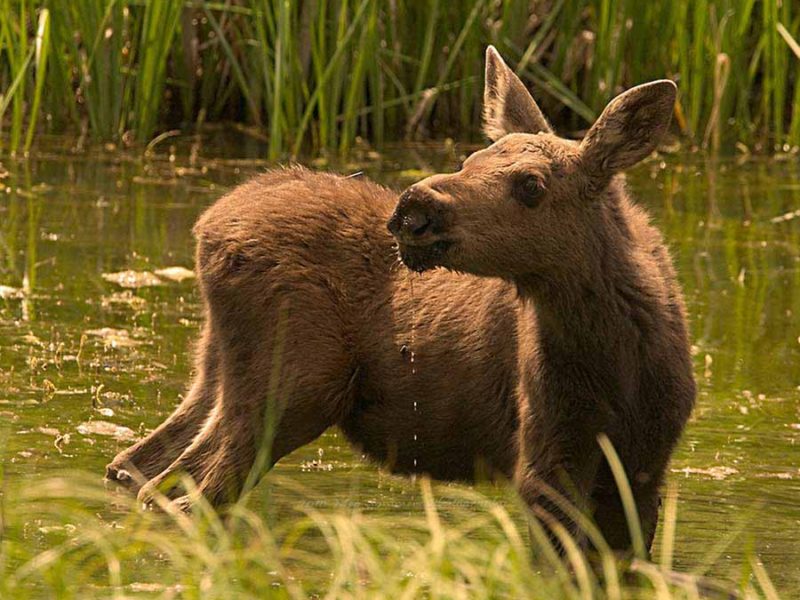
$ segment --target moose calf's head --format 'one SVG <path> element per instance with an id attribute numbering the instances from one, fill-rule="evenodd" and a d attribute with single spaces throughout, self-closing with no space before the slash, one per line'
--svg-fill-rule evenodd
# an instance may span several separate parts
<path id="1" fill-rule="evenodd" d="M 459 172 L 433 175 L 409 187 L 401 196 L 387 227 L 397 240 L 402 260 L 409 268 L 419 272 L 439 266 L 474 274 L 512 279 L 526 275 L 545 276 L 554 270 L 563 271 L 571 261 L 579 261 L 583 254 L 597 248 L 603 203 L 614 202 L 615 193 L 611 183 L 614 175 L 650 155 L 670 122 L 676 94 L 676 84 L 665 79 L 638 86 L 613 99 L 580 143 L 563 139 L 555 135 L 531 95 L 491 45 L 487 50 L 483 127 L 493 144 L 467 158 Z"/>

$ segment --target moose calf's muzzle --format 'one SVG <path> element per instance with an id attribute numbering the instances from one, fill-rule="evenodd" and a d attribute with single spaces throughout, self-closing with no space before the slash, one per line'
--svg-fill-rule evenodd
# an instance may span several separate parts
<path id="1" fill-rule="evenodd" d="M 388 230 L 402 243 L 407 243 L 412 245 L 430 243 L 431 234 L 435 234 L 440 228 L 436 226 L 440 218 L 435 206 L 436 200 L 426 191 L 414 186 L 409 188 L 400 196 L 397 207 L 387 224 Z"/>

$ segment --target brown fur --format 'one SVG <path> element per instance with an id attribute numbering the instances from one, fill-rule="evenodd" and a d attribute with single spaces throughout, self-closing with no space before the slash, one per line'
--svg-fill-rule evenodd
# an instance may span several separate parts
<path id="1" fill-rule="evenodd" d="M 693 405 L 694 390 L 681 292 L 660 234 L 628 199 L 618 172 L 648 155 L 668 123 L 675 85 L 663 81 L 639 87 L 612 102 L 581 145 L 555 137 L 517 78 L 491 48 L 487 56 L 487 130 L 497 142 L 470 157 L 458 173 L 429 177 L 400 196 L 369 182 L 295 168 L 271 171 L 235 189 L 206 211 L 195 227 L 199 281 L 207 320 L 198 351 L 198 373 L 189 394 L 173 415 L 151 435 L 116 457 L 107 470 L 109 478 L 147 481 L 138 493 L 144 501 L 174 473 L 189 473 L 212 504 L 221 504 L 239 495 L 264 439 L 270 440 L 266 467 L 336 424 L 369 455 L 398 472 L 423 472 L 442 479 L 472 479 L 477 472 L 513 477 L 529 504 L 576 529 L 549 499 L 550 487 L 591 508 L 604 534 L 614 549 L 630 545 L 616 488 L 595 439 L 602 432 L 610 437 L 625 464 L 648 539 L 657 521 L 658 491 L 669 457 Z M 395 241 L 386 230 L 386 222 L 399 242 L 403 262 L 426 275 L 415 275 L 397 263 Z M 536 130 L 520 133 L 519 124 Z"/>

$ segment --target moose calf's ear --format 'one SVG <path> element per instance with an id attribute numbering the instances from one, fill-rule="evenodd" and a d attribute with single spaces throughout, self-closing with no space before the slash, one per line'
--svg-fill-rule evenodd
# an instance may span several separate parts
<path id="1" fill-rule="evenodd" d="M 677 89 L 675 83 L 669 80 L 659 80 L 635 87 L 621 94 L 611 101 L 586 135 L 581 144 L 582 158 L 583 165 L 588 172 L 598 177 L 609 178 L 615 173 L 636 164 L 655 150 L 660 139 L 668 128 L 673 113 Z"/>
<path id="2" fill-rule="evenodd" d="M 486 51 L 483 117 L 483 131 L 491 141 L 495 141 L 510 133 L 535 133 L 552 131 L 541 111 L 520 79 L 505 63 L 495 48 L 490 45 Z"/>

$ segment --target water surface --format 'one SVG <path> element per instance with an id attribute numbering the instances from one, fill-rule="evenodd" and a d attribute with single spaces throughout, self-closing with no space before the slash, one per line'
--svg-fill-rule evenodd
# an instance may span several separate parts
<path id="1" fill-rule="evenodd" d="M 251 158 L 263 149 L 239 144 L 223 149 L 179 147 L 176 154 L 134 160 L 113 152 L 69 153 L 67 144 L 54 139 L 53 152 L 25 162 L 3 161 L 0 176 L 0 283 L 0 359 L 0 422 L 6 434 L 0 453 L 6 477 L 19 479 L 82 468 L 101 476 L 104 464 L 129 442 L 123 438 L 153 429 L 171 410 L 187 384 L 191 368 L 191 345 L 200 324 L 198 297 L 191 279 L 128 289 L 103 277 L 123 270 L 148 271 L 177 266 L 192 268 L 191 226 L 199 213 L 225 191 L 267 165 Z M 738 579 L 742 556 L 755 552 L 782 590 L 800 590 L 800 211 L 800 164 L 797 159 L 705 161 L 689 155 L 643 164 L 629 175 L 631 191 L 651 213 L 672 247 L 690 310 L 699 393 L 698 407 L 671 465 L 671 477 L 680 492 L 675 563 L 683 569 L 710 562 L 713 575 Z M 282 460 L 275 471 L 304 484 L 306 496 L 286 492 L 273 495 L 272 512 L 291 511 L 301 500 L 322 507 L 348 507 L 397 515 L 420 509 L 415 486 L 406 479 L 386 475 L 354 453 L 335 430 Z M 335 165 L 340 172 L 359 172 L 399 188 L 434 170 L 452 168 L 464 149 L 416 147 L 378 153 L 363 151 L 355 163 Z M 201 159 L 203 155 L 226 156 L 224 160 Z"/>

